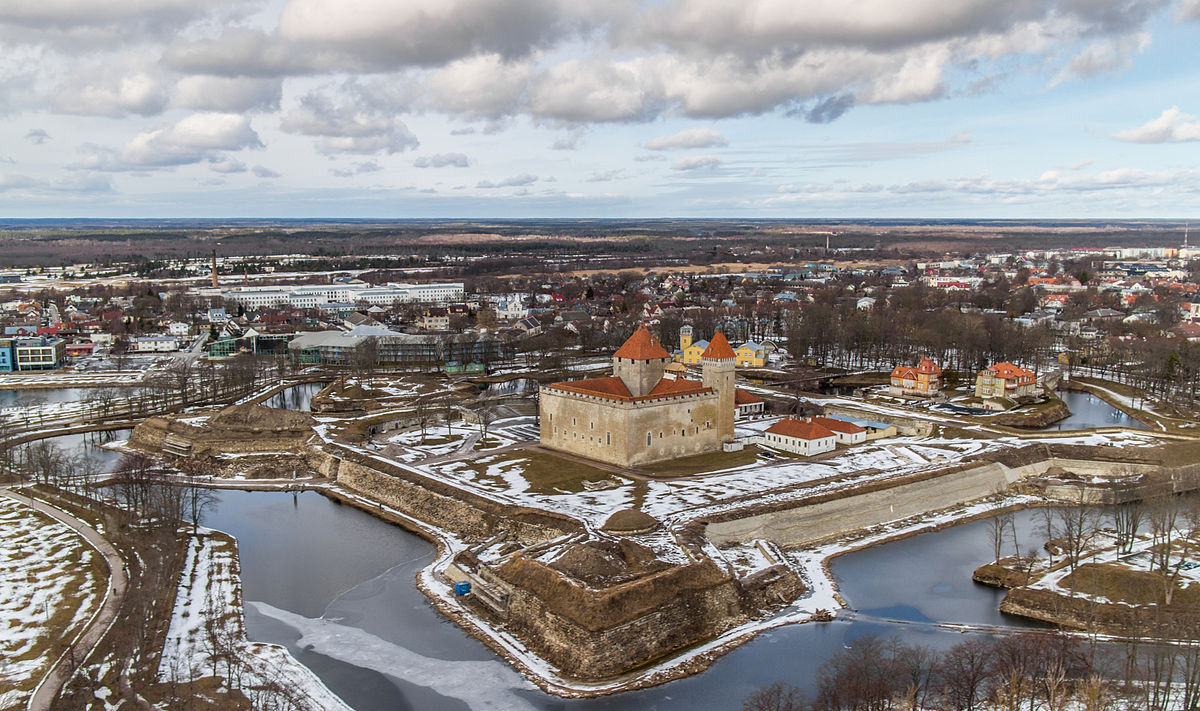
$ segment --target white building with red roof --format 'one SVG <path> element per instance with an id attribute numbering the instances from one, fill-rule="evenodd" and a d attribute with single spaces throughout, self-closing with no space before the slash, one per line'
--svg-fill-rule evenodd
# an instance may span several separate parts
<path id="1" fill-rule="evenodd" d="M 837 433 L 815 418 L 810 417 L 801 419 L 786 418 L 768 427 L 761 438 L 762 443 L 769 447 L 807 456 L 835 450 L 837 442 Z"/>
<path id="2" fill-rule="evenodd" d="M 666 372 L 672 357 L 642 325 L 613 355 L 613 376 L 552 383 L 539 389 L 540 443 L 546 447 L 622 466 L 634 466 L 721 450 L 723 442 L 732 441 L 735 410 L 734 353 L 725 336 L 718 331 L 703 353 L 701 381 L 692 380 Z"/>

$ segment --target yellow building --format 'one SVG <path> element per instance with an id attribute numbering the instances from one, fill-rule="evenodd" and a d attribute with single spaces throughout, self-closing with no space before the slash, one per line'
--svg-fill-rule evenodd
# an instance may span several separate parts
<path id="1" fill-rule="evenodd" d="M 748 341 L 734 349 L 737 367 L 761 367 L 765 365 L 766 359 L 766 352 L 764 346 L 752 341 Z"/>

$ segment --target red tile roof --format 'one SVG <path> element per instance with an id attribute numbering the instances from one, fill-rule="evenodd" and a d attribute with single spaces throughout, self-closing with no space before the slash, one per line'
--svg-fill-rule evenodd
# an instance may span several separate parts
<path id="1" fill-rule="evenodd" d="M 753 394 L 741 389 L 735 389 L 735 405 L 749 404 L 763 402 L 762 399 Z"/>
<path id="2" fill-rule="evenodd" d="M 813 440 L 837 436 L 830 429 L 809 419 L 801 420 L 787 418 L 769 427 L 765 432 L 807 440 Z"/>
<path id="3" fill-rule="evenodd" d="M 914 367 L 910 366 L 896 366 L 892 372 L 891 376 L 895 378 L 904 378 L 916 380 L 918 374 L 925 374 L 939 377 L 943 370 L 933 361 L 927 357 L 922 357 L 918 366 Z"/>
<path id="4" fill-rule="evenodd" d="M 1034 373 L 1028 370 L 1018 367 L 1008 362 L 1002 362 L 992 366 L 985 371 L 997 378 L 1008 380 L 1014 380 L 1019 384 L 1031 384 L 1036 381 L 1036 377 Z"/>
<path id="5" fill-rule="evenodd" d="M 706 388 L 701 382 L 680 378 L 663 378 L 649 391 L 645 397 L 654 397 L 666 395 L 673 395 L 708 392 L 711 388 Z"/>
<path id="6" fill-rule="evenodd" d="M 611 377 L 586 379 L 553 383 L 550 387 L 579 393 L 587 395 L 594 395 L 614 399 L 631 399 L 632 395 L 622 380 L 618 377 Z"/>
<path id="7" fill-rule="evenodd" d="M 832 418 L 820 417 L 812 417 L 812 421 L 817 424 L 835 432 L 840 432 L 848 434 L 855 434 L 865 432 L 865 428 L 849 422 Z"/>
<path id="8" fill-rule="evenodd" d="M 702 358 L 725 359 L 734 359 L 736 356 L 728 341 L 721 331 L 717 331 L 702 354 Z"/>
<path id="9" fill-rule="evenodd" d="M 670 355 L 649 332 L 643 323 L 634 333 L 614 354 L 615 357 L 636 360 L 670 359 Z"/>

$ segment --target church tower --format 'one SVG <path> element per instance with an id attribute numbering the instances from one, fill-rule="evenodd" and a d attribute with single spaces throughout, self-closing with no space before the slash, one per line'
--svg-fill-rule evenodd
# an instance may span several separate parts
<path id="1" fill-rule="evenodd" d="M 719 394 L 717 424 L 718 433 L 722 442 L 731 441 L 734 437 L 735 393 L 735 354 L 723 333 L 717 330 L 702 356 L 702 380 L 705 387 L 713 388 Z"/>
<path id="2" fill-rule="evenodd" d="M 660 345 L 643 324 L 634 333 L 613 355 L 613 375 L 621 379 L 633 397 L 644 396 L 662 380 L 667 363 L 671 360 L 670 354 Z"/>
<path id="3" fill-rule="evenodd" d="M 693 342 L 693 327 L 689 325 L 685 325 L 680 328 L 679 343 L 679 348 L 681 351 L 687 349 Z"/>

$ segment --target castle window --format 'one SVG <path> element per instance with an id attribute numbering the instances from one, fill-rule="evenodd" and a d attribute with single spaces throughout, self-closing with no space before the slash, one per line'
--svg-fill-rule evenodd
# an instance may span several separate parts
<path id="1" fill-rule="evenodd" d="M 652 433 L 648 432 L 647 435 L 647 446 L 650 446 L 652 443 Z"/>
<path id="2" fill-rule="evenodd" d="M 606 444 L 611 445 L 611 432 L 607 432 L 609 433 L 606 433 Z"/>

